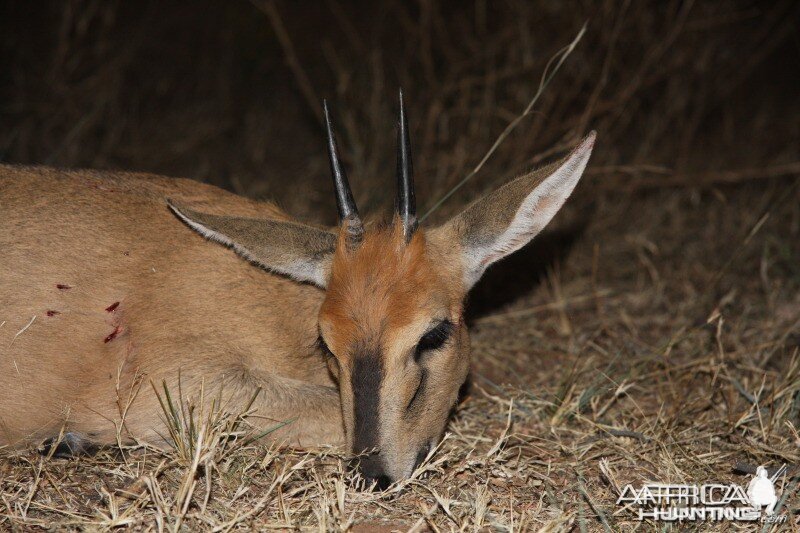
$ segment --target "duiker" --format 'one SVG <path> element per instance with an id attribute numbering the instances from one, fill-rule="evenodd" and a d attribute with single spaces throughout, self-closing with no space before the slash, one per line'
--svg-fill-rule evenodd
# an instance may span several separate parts
<path id="1" fill-rule="evenodd" d="M 564 160 L 517 178 L 474 203 L 441 227 L 421 228 L 417 223 L 408 128 L 401 94 L 398 145 L 396 212 L 391 223 L 365 226 L 356 207 L 338 153 L 326 105 L 327 142 L 341 224 L 331 230 L 295 221 L 271 203 L 256 202 L 194 181 L 139 174 L 0 166 L 0 445 L 25 445 L 64 435 L 61 445 L 73 449 L 137 439 L 163 445 L 162 410 L 149 383 L 162 384 L 190 399 L 217 387 L 225 391 L 229 409 L 242 408 L 257 392 L 252 419 L 266 428 L 293 419 L 269 438 L 301 445 L 345 444 L 360 457 L 360 472 L 380 487 L 409 475 L 442 435 L 470 364 L 469 338 L 464 321 L 464 297 L 489 266 L 528 243 L 551 220 L 575 187 L 590 157 L 595 137 L 592 132 Z"/>

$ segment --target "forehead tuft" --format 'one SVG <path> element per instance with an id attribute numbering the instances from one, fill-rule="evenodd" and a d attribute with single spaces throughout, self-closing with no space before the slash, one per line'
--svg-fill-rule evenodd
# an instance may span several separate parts
<path id="1" fill-rule="evenodd" d="M 337 329 L 358 328 L 369 334 L 379 334 L 387 328 L 400 327 L 414 319 L 415 312 L 435 298 L 438 292 L 439 278 L 427 254 L 424 232 L 419 229 L 407 244 L 400 224 L 394 224 L 387 227 L 380 227 L 366 232 L 362 242 L 357 248 L 350 250 L 341 242 L 334 255 L 326 297 L 321 313 L 325 320 L 336 323 Z"/>

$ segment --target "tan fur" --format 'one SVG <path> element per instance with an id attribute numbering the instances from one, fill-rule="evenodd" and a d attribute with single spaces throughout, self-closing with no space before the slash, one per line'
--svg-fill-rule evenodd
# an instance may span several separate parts
<path id="1" fill-rule="evenodd" d="M 126 403 L 139 375 L 143 386 L 125 419 L 125 436 L 159 441 L 161 410 L 149 383 L 165 380 L 175 392 L 179 370 L 185 395 L 196 395 L 203 379 L 208 391 L 222 384 L 234 410 L 261 387 L 256 411 L 265 426 L 300 415 L 300 419 L 281 432 L 277 437 L 307 443 L 339 442 L 342 436 L 337 392 L 316 349 L 316 315 L 324 294 L 320 289 L 266 273 L 188 229 L 166 207 L 167 196 L 205 212 L 287 221 L 288 217 L 273 205 L 251 201 L 198 182 L 136 174 L 78 172 L 0 166 L 0 319 L 0 332 L 0 444 L 18 444 L 58 434 L 62 426 L 101 442 L 112 442 L 121 420 L 119 403 Z M 34 323 L 18 337 L 14 335 L 36 315 Z M 111 313 L 105 310 L 116 302 L 120 304 Z"/>
<path id="2" fill-rule="evenodd" d="M 198 182 L 146 175 L 0 166 L 0 444 L 20 445 L 71 431 L 103 445 L 120 438 L 158 442 L 164 431 L 161 408 L 149 383 L 166 386 L 196 401 L 201 389 L 222 392 L 231 411 L 242 408 L 258 389 L 254 419 L 265 429 L 288 419 L 294 421 L 270 437 L 300 444 L 348 443 L 354 448 L 354 374 L 376 377 L 357 391 L 376 423 L 361 423 L 379 449 L 371 455 L 381 469 L 373 476 L 399 479 L 410 475 L 421 453 L 439 441 L 469 368 L 470 353 L 462 306 L 467 292 L 488 266 L 522 246 L 544 227 L 570 194 L 587 163 L 595 139 L 591 134 L 562 162 L 522 176 L 475 203 L 442 227 L 417 230 L 407 243 L 399 217 L 387 226 L 371 226 L 356 243 L 348 226 L 333 232 L 294 221 L 272 204 L 251 201 Z M 445 343 L 435 349 L 417 350 L 421 338 L 444 322 L 453 324 Z M 334 356 L 330 360 L 317 339 L 321 337 Z"/>

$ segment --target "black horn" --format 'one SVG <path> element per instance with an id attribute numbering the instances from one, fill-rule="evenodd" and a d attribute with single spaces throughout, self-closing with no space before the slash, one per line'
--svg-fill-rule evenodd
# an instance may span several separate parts
<path id="1" fill-rule="evenodd" d="M 323 100 L 323 104 L 327 134 L 327 141 L 331 172 L 334 182 L 339 219 L 349 232 L 349 239 L 355 242 L 359 241 L 363 232 L 363 228 L 347 177 L 339 157 L 328 106 L 327 100 Z"/>
<path id="2" fill-rule="evenodd" d="M 397 195 L 396 204 L 397 212 L 403 224 L 403 228 L 406 241 L 410 240 L 417 226 L 416 207 L 413 177 L 413 170 L 407 118 L 403 98 L 403 93 L 401 88 L 399 95 L 398 143 L 397 166 Z"/>

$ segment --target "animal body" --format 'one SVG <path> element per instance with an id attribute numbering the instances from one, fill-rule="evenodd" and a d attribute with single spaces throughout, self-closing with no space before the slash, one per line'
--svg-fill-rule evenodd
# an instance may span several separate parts
<path id="1" fill-rule="evenodd" d="M 255 395 L 251 420 L 265 428 L 291 420 L 269 438 L 301 445 L 343 444 L 359 455 L 361 473 L 380 487 L 409 475 L 441 437 L 469 368 L 469 339 L 463 317 L 465 296 L 489 265 L 525 245 L 548 223 L 572 191 L 586 166 L 595 140 L 591 133 L 562 161 L 519 177 L 472 204 L 442 227 L 418 228 L 415 210 L 410 146 L 402 98 L 398 129 L 398 207 L 391 222 L 364 226 L 339 159 L 328 113 L 328 146 L 341 223 L 333 229 L 298 222 L 270 203 L 256 202 L 195 181 L 129 173 L 60 170 L 0 165 L 0 445 L 23 446 L 64 435 L 78 448 L 134 440 L 165 444 L 161 405 L 150 383 L 178 391 L 187 399 L 221 389 L 229 409 L 244 408 Z"/>

